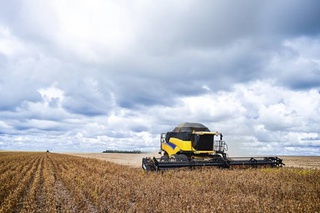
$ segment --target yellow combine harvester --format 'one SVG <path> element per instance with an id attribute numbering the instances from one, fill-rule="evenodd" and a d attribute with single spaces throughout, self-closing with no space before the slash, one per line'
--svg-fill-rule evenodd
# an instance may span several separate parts
<path id="1" fill-rule="evenodd" d="M 226 168 L 228 168 L 233 165 L 246 165 L 256 167 L 260 165 L 275 167 L 281 167 L 283 164 L 281 159 L 277 157 L 265 157 L 233 158 L 229 158 L 226 153 L 227 149 L 227 145 L 223 139 L 222 133 L 218 132 L 212 132 L 205 126 L 199 123 L 182 123 L 176 127 L 170 132 L 162 133 L 160 137 L 160 150 L 161 158 L 142 158 L 142 169 L 149 171 L 155 171 L 172 168 L 206 166 L 216 166 Z"/>

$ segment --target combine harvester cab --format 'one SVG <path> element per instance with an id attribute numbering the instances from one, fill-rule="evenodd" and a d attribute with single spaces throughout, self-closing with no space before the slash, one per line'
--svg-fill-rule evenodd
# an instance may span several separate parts
<path id="1" fill-rule="evenodd" d="M 204 166 L 214 166 L 224 168 L 230 168 L 230 166 L 242 165 L 256 167 L 260 166 L 281 167 L 283 164 L 281 159 L 277 157 L 261 157 L 231 158 L 227 157 L 226 151 L 228 150 L 227 144 L 223 140 L 223 135 L 219 132 L 212 132 L 205 126 L 199 123 L 182 123 L 175 128 L 170 132 L 162 133 L 160 137 L 160 149 L 159 154 L 161 154 L 161 158 L 142 158 L 142 169 L 149 171 L 154 171 L 186 167 L 190 168 Z"/>

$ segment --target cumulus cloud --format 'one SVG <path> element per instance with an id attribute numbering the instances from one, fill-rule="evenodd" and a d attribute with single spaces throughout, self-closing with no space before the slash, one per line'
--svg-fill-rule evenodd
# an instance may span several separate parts
<path id="1" fill-rule="evenodd" d="M 170 130 L 180 123 L 187 121 L 203 123 L 211 129 L 223 132 L 229 145 L 231 154 L 259 153 L 264 154 L 319 154 L 319 139 L 314 135 L 320 132 L 318 125 L 320 78 L 320 47 L 319 2 L 312 0 L 307 4 L 303 1 L 258 1 L 248 0 L 240 2 L 214 0 L 199 2 L 191 0 L 183 1 L 104 1 L 96 0 L 79 2 L 34 1 L 30 2 L 17 1 L 3 2 L 0 11 L 0 126 L 0 149 L 47 149 L 83 151 L 101 151 L 107 149 L 133 149 L 150 150 L 158 148 L 159 134 Z"/>

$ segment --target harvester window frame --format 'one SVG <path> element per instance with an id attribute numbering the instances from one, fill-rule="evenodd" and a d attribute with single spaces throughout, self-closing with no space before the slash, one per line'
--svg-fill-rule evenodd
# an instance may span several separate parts
<path id="1" fill-rule="evenodd" d="M 180 139 L 181 140 L 186 141 L 190 141 L 192 137 L 192 134 L 189 132 L 167 132 L 166 136 L 166 140 L 167 142 L 171 140 L 170 139 L 171 137 Z"/>
<path id="2" fill-rule="evenodd" d="M 195 150 L 200 151 L 212 151 L 214 150 L 214 146 L 215 136 L 217 134 L 194 134 L 192 138 L 192 145 Z"/>

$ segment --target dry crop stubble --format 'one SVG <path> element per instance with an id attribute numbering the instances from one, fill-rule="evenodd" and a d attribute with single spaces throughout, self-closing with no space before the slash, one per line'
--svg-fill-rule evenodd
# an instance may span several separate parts
<path id="1" fill-rule="evenodd" d="M 320 170 L 316 169 L 288 168 L 272 169 L 268 168 L 262 169 L 229 169 L 202 168 L 191 170 L 185 169 L 155 173 L 143 171 L 139 168 L 134 168 L 100 160 L 53 153 L 9 153 L 1 152 L 0 157 L 0 180 L 2 180 L 0 195 L 1 212 L 112 212 L 218 212 L 317 212 L 320 208 Z"/>

